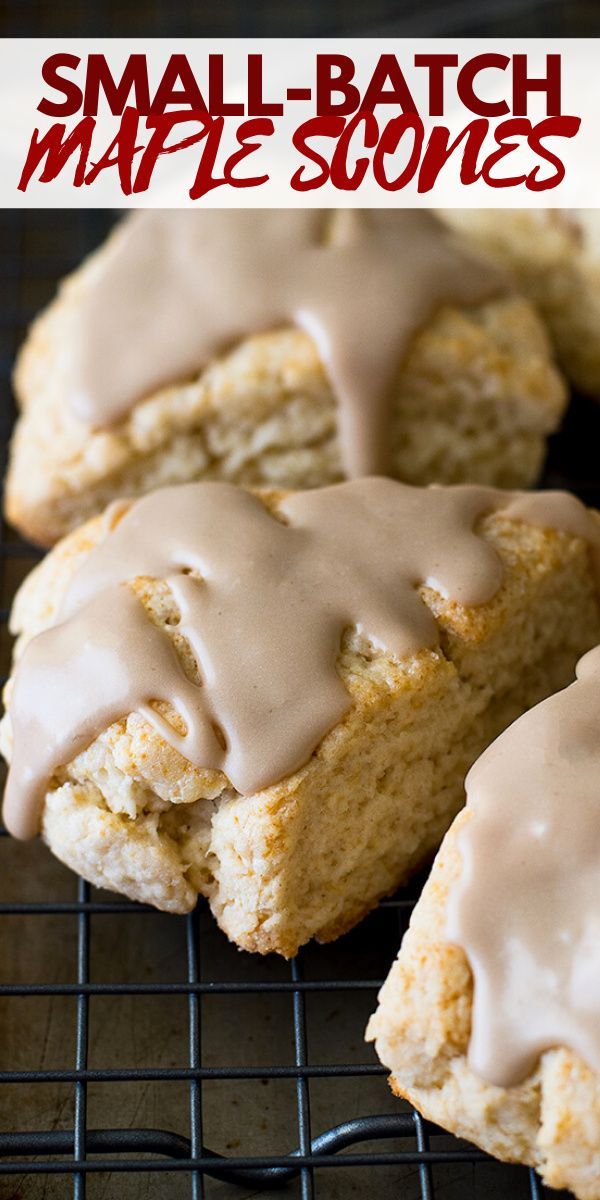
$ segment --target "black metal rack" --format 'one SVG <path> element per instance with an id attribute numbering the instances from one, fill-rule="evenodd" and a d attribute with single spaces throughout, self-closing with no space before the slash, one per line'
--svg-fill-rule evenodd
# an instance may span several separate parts
<path id="1" fill-rule="evenodd" d="M 434 1200 L 435 1196 L 541 1198 L 545 1193 L 532 1171 L 495 1164 L 480 1152 L 441 1133 L 388 1094 L 383 1069 L 362 1042 L 364 1024 L 405 926 L 419 887 L 386 902 L 352 934 L 330 947 L 307 947 L 291 964 L 239 954 L 227 946 L 203 904 L 188 918 L 165 917 L 151 909 L 96 892 L 54 863 L 59 874 L 46 877 L 49 855 L 41 846 L 23 848 L 2 836 L 0 846 L 0 980 L 0 1024 L 10 1031 L 0 1045 L 0 1195 L 13 1198 L 47 1195 L 36 1189 L 39 1178 L 49 1180 L 51 1196 L 138 1196 L 126 1189 L 129 1176 L 169 1176 L 168 1193 L 156 1181 L 151 1195 L 224 1196 L 255 1194 L 271 1189 L 299 1196 L 393 1195 L 408 1200 Z M 106 213 L 33 212 L 0 217 L 2 441 L 5 448 L 13 417 L 9 373 L 15 349 L 31 316 L 51 296 L 56 280 L 99 240 L 111 220 Z M 156 1051 L 134 1046 L 130 1059 L 111 1064 L 109 1037 L 99 1063 L 90 1058 L 98 1006 L 110 1002 L 110 1023 L 115 1029 L 151 998 L 159 1009 L 178 1004 L 177 1029 L 186 1033 L 173 1062 L 157 1066 Z M 571 486 L 589 501 L 598 495 L 594 477 L 600 422 L 600 407 L 578 400 L 551 451 L 546 482 Z M 275 1004 L 276 1027 L 287 1029 L 289 1052 L 284 1062 L 266 1056 L 229 1064 L 220 1039 L 205 1030 L 207 1006 L 225 1005 L 237 1002 L 233 1028 L 253 1027 L 255 1002 Z M 89 1100 L 94 1089 L 103 1088 L 103 1114 L 117 1112 L 119 1088 L 143 1086 L 146 1095 L 172 1084 L 179 1100 L 156 1099 L 159 1120 L 152 1125 L 133 1116 L 122 1128 L 115 1119 L 96 1124 Z M 6 623 L 11 594 L 37 554 L 4 526 L 0 548 L 3 668 L 7 669 L 9 646 Z M 74 1019 L 56 1062 L 41 1066 L 29 1007 L 43 1001 L 48 1036 L 53 1005 L 75 1006 Z M 219 1145 L 206 1127 L 207 1089 L 218 1084 L 233 1087 L 228 1140 Z M 177 955 L 156 979 L 156 937 L 163 947 L 178 944 Z M 119 949 L 100 960 L 95 951 L 112 921 Z M 43 1089 L 55 1088 L 61 1099 L 47 1101 L 45 1125 L 33 1102 Z M 15 1048 L 24 1053 L 31 1039 L 34 1062 L 13 1068 Z M 344 1085 L 342 1110 L 334 1101 L 316 1089 Z M 265 1152 L 248 1151 L 259 1125 L 269 1146 Z M 266 1085 L 282 1089 L 264 1117 Z M 94 1192 L 95 1181 L 110 1176 L 109 1191 Z M 5 978 L 6 963 L 19 963 L 15 978 Z M 236 1116 L 236 1089 L 247 1096 Z M 1 1006 L 16 1005 L 9 1020 Z M 19 921 L 25 930 L 20 938 L 13 931 Z"/>

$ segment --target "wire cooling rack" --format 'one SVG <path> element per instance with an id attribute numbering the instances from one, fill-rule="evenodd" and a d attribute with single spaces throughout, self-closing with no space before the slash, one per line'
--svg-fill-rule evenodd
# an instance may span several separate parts
<path id="1" fill-rule="evenodd" d="M 59 865 L 39 843 L 21 845 L 1 836 L 0 853 L 0 1196 L 9 1198 L 158 1197 L 242 1197 L 273 1194 L 341 1200 L 354 1195 L 411 1200 L 541 1197 L 546 1194 L 532 1171 L 499 1164 L 429 1125 L 408 1105 L 392 1098 L 372 1049 L 363 1044 L 363 1031 L 419 890 L 386 901 L 353 933 L 329 947 L 309 946 L 291 963 L 238 953 L 218 931 L 204 903 L 188 918 L 177 918 L 97 892 Z M 53 292 L 56 280 L 99 240 L 111 222 L 108 214 L 68 212 L 6 214 L 0 218 L 1 436 L 5 449 L 13 418 L 9 373 L 16 348 L 31 317 Z M 600 432 L 600 407 L 576 401 L 563 433 L 552 445 L 546 483 L 568 485 L 592 502 L 597 496 L 595 459 Z M 2 670 L 7 671 L 10 648 L 6 620 L 12 594 L 38 555 L 4 526 L 0 545 Z"/>

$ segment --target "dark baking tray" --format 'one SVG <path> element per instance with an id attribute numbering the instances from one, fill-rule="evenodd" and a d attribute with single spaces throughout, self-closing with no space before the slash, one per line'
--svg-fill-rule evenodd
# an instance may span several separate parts
<path id="1" fill-rule="evenodd" d="M 150 37 L 340 37 L 360 36 L 425 37 L 431 36 L 532 37 L 598 36 L 600 17 L 596 0 L 457 0 L 423 0 L 416 6 L 413 0 L 328 0 L 289 0 L 284 5 L 276 0 L 263 0 L 252 4 L 245 0 L 204 0 L 194 3 L 187 0 L 6 0 L 0 8 L 0 36 L 61 37 L 93 36 Z"/>
<path id="2" fill-rule="evenodd" d="M 90 888 L 57 863 L 39 843 L 20 845 L 2 836 L 0 848 L 0 1197 L 57 1197 L 224 1197 L 274 1194 L 342 1200 L 355 1195 L 412 1200 L 541 1197 L 546 1194 L 532 1171 L 497 1164 L 475 1149 L 435 1129 L 390 1094 L 372 1048 L 362 1044 L 363 1030 L 418 894 L 418 885 L 381 905 L 356 931 L 329 947 L 309 946 L 290 964 L 237 952 L 217 929 L 204 903 L 187 919 L 168 916 Z M 52 296 L 57 279 L 102 237 L 112 220 L 107 213 L 52 212 L 6 213 L 0 217 L 0 342 L 2 443 L 5 450 L 14 416 L 9 379 L 14 352 L 32 315 Z M 599 496 L 600 406 L 576 397 L 561 434 L 553 439 L 544 484 L 570 487 L 592 504 Z M 7 672 L 10 648 L 6 622 L 11 596 L 38 554 L 3 525 L 0 547 L 2 671 Z"/>

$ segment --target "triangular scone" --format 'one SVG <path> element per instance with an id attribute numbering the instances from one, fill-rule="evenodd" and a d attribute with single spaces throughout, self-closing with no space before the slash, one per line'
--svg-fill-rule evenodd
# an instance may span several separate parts
<path id="1" fill-rule="evenodd" d="M 384 894 L 392 892 L 436 847 L 463 800 L 464 774 L 484 747 L 518 714 L 569 680 L 577 657 L 600 638 L 600 610 L 591 547 L 583 538 L 488 509 L 511 504 L 511 496 L 479 489 L 414 489 L 386 480 L 369 480 L 309 493 L 258 493 L 280 532 L 294 537 L 293 505 L 327 506 L 345 500 L 345 488 L 359 501 L 394 504 L 397 491 L 409 506 L 433 505 L 441 523 L 454 508 L 473 504 L 489 513 L 463 530 L 468 543 L 450 534 L 442 552 L 452 569 L 469 545 L 476 558 L 502 565 L 493 597 L 472 608 L 424 587 L 409 592 L 429 620 L 440 643 L 397 658 L 369 642 L 369 632 L 348 628 L 341 641 L 336 668 L 349 695 L 349 707 L 301 767 L 273 785 L 248 795 L 238 794 L 221 771 L 197 769 L 137 712 L 115 722 L 74 759 L 57 770 L 43 797 L 42 833 L 56 855 L 92 882 L 176 913 L 191 910 L 199 893 L 206 896 L 222 929 L 244 949 L 292 955 L 308 939 L 332 940 L 354 925 Z M 184 510 L 183 492 L 203 503 L 204 489 L 224 489 L 224 484 L 197 484 L 113 508 L 63 540 L 25 582 L 15 602 L 11 626 L 18 635 L 17 668 L 34 635 L 54 625 L 73 579 L 139 511 Z M 184 640 L 177 643 L 177 612 L 165 580 L 145 577 L 130 578 L 130 586 L 158 628 L 166 631 L 182 657 L 190 656 Z M 398 555 L 419 551 L 424 532 L 415 516 L 414 537 L 398 537 Z M 11 691 L 8 684 L 3 751 L 11 757 Z M 241 660 L 247 654 L 234 620 L 225 630 Z M 596 524 L 577 501 L 561 494 L 578 520 Z M 297 680 L 301 702 L 311 699 L 311 680 Z M 541 493 L 524 496 L 516 504 L 548 503 Z M 267 609 L 259 615 L 267 632 L 278 615 Z M 377 547 L 385 533 L 372 519 L 372 543 Z M 257 687 L 269 688 L 268 658 Z M 427 568 L 439 577 L 443 566 L 436 555 Z M 155 521 L 150 519 L 146 532 L 152 552 Z M 356 524 L 356 510 L 349 510 L 348 538 Z M 260 588 L 260 567 L 254 566 L 251 585 Z M 247 563 L 247 545 L 239 542 L 240 564 Z M 223 536 L 229 544 L 231 531 L 223 516 Z M 60 667 L 48 683 L 60 686 Z"/>
<path id="2" fill-rule="evenodd" d="M 600 397 L 600 215 L 597 209 L 581 210 L 545 209 L 541 210 L 483 209 L 478 210 L 444 210 L 443 215 L 448 224 L 470 238 L 512 273 L 518 287 L 538 309 L 549 329 L 562 367 L 579 391 Z"/>
<path id="3" fill-rule="evenodd" d="M 142 495 L 160 486 L 198 479 L 221 479 L 252 486 L 315 488 L 347 476 L 340 444 L 340 396 L 323 364 L 323 331 L 311 311 L 238 336 L 229 333 L 222 348 L 200 369 L 187 368 L 161 386 L 143 386 L 131 409 L 99 425 L 76 416 L 78 391 L 72 377 L 82 345 L 82 314 L 107 274 L 117 266 L 132 227 L 130 218 L 61 288 L 58 297 L 34 324 L 17 362 L 14 385 L 21 413 L 14 435 L 5 495 L 7 518 L 31 540 L 47 546 L 121 495 Z M 566 388 L 552 360 L 546 332 L 529 302 L 514 294 L 492 294 L 471 306 L 462 303 L 450 292 L 412 336 L 390 385 L 386 472 L 414 484 L 476 482 L 506 487 L 531 485 L 538 476 L 544 456 L 546 436 L 557 428 L 566 404 Z M 111 365 L 139 349 L 138 362 L 145 365 L 149 348 L 138 340 L 149 323 L 147 287 L 127 277 L 127 306 L 121 315 L 118 306 L 122 285 L 102 298 L 102 312 L 89 319 L 94 329 L 102 325 L 103 312 L 115 320 L 95 350 L 97 386 Z M 380 299 L 377 272 L 367 270 L 355 252 L 346 228 L 348 211 L 324 217 L 322 239 L 324 251 L 342 255 L 349 265 L 349 282 L 333 307 L 338 315 L 348 294 L 367 319 Z M 367 327 L 351 339 L 356 371 L 369 395 L 361 399 L 365 412 L 375 401 L 375 369 L 381 356 Z M 184 295 L 169 296 L 166 290 L 149 307 L 159 317 L 163 303 L 168 309 L 159 328 L 176 326 L 188 302 Z M 401 237 L 395 259 L 402 297 L 410 297 L 416 288 Z M 160 260 L 154 213 L 135 215 L 135 230 L 148 228 L 148 245 Z M 261 294 L 262 280 L 241 278 L 233 306 L 242 309 L 241 296 Z M 294 247 L 281 252 L 291 278 L 298 272 Z M 205 223 L 210 214 L 199 212 L 190 218 Z M 189 220 L 191 215 L 174 213 L 170 220 Z M 464 272 L 457 270 L 456 295 Z M 385 473 L 371 464 L 369 473 Z M 406 220 L 400 209 L 393 219 Z"/>
<path id="4" fill-rule="evenodd" d="M 596 1200 L 600 1194 L 600 1046 L 598 968 L 600 793 L 600 650 L 598 646 L 577 665 L 577 681 L 521 717 L 482 755 L 467 780 L 467 807 L 457 816 L 443 842 L 366 1031 L 390 1075 L 392 1091 L 411 1102 L 426 1118 L 503 1160 L 535 1166 L 550 1187 L 571 1189 L 580 1200 Z"/>

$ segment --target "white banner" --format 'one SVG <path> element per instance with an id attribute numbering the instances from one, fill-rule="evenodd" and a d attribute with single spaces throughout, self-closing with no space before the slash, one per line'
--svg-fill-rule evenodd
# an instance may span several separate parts
<path id="1" fill-rule="evenodd" d="M 593 207 L 598 201 L 599 39 L 369 39 L 229 39 L 218 43 L 204 39 L 4 39 L 0 44 L 2 119 L 0 142 L 0 206 L 5 207 L 288 207 L 326 206 Z"/>

